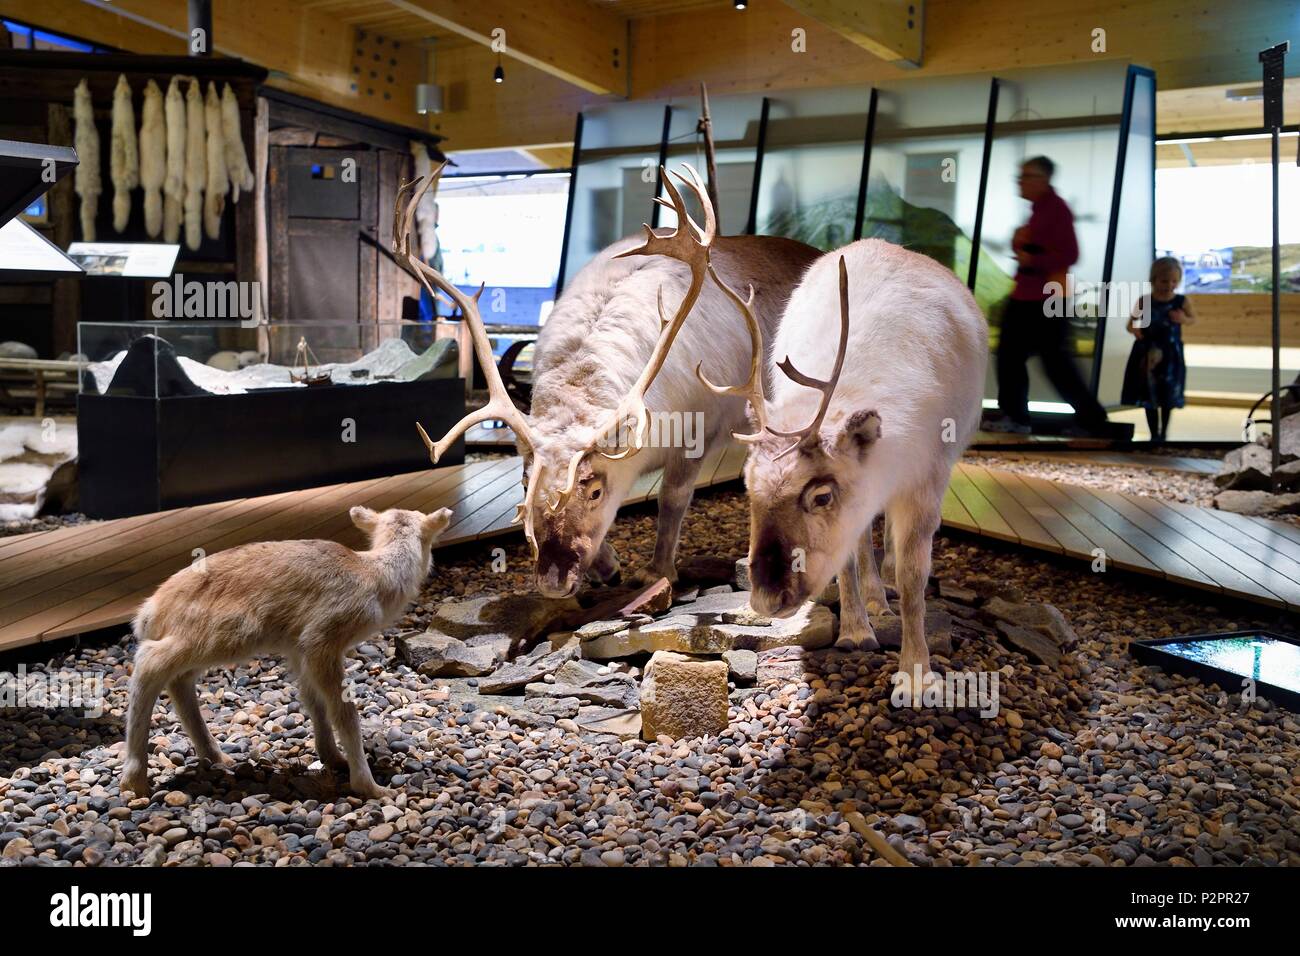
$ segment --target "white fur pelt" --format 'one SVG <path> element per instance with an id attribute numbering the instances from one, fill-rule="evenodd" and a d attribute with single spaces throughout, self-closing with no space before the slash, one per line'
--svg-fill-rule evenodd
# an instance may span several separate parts
<path id="1" fill-rule="evenodd" d="M 150 238 L 156 238 L 161 234 L 163 223 L 163 206 L 162 191 L 167 167 L 163 96 L 156 82 L 151 78 L 144 89 L 139 141 L 140 159 L 140 179 L 144 194 L 145 231 Z"/>
<path id="2" fill-rule="evenodd" d="M 227 82 L 223 88 L 221 98 L 222 131 L 224 140 L 226 171 L 229 178 L 231 198 L 232 202 L 238 202 L 241 190 L 251 194 L 255 182 L 253 173 L 249 165 L 242 137 L 238 102 L 231 86 Z"/>
<path id="3" fill-rule="evenodd" d="M 205 108 L 198 80 L 191 79 L 186 94 L 186 146 L 185 150 L 184 205 L 185 245 L 192 251 L 198 249 L 201 243 L 204 206 L 203 195 L 206 177 Z"/>
<path id="4" fill-rule="evenodd" d="M 115 89 L 112 110 L 111 134 L 110 172 L 114 189 L 113 202 L 113 229 L 119 233 L 123 232 L 129 223 L 131 208 L 131 191 L 140 185 L 140 171 L 138 143 L 131 89 L 124 75 L 120 75 Z"/>
<path id="5" fill-rule="evenodd" d="M 163 236 L 166 243 L 175 243 L 179 240 L 184 206 L 184 190 L 186 166 L 186 113 L 185 98 L 181 91 L 179 78 L 171 77 L 165 101 L 166 147 L 166 173 L 163 185 Z"/>
<path id="6" fill-rule="evenodd" d="M 435 185 L 431 190 L 425 193 L 416 209 L 415 216 L 421 257 L 427 262 L 432 260 L 438 249 L 438 240 L 435 227 L 437 219 Z M 409 147 L 414 160 L 415 177 L 422 180 L 432 174 L 432 161 L 425 144 L 413 141 Z"/>
<path id="7" fill-rule="evenodd" d="M 855 514 L 840 517 L 844 525 L 862 529 L 900 491 L 912 492 L 935 485 L 941 498 L 950 472 L 979 423 L 987 359 L 987 322 L 963 283 L 935 260 L 880 239 L 858 241 L 817 259 L 794 292 L 768 353 L 770 429 L 793 431 L 812 421 L 822 396 L 817 390 L 801 386 L 776 369 L 775 363 L 787 356 L 799 371 L 814 378 L 827 378 L 832 370 L 840 333 L 838 258 L 845 257 L 849 283 L 850 324 L 845 366 L 827 411 L 821 433 L 832 436 L 854 412 L 874 410 L 879 414 L 881 434 L 867 457 L 861 492 L 853 498 Z M 845 534 L 845 549 L 855 546 L 859 536 Z M 847 558 L 847 551 L 832 562 L 838 568 Z"/>
<path id="8" fill-rule="evenodd" d="M 77 86 L 74 93 L 75 146 L 79 162 L 75 174 L 75 191 L 81 200 L 79 213 L 83 241 L 91 242 L 95 240 L 95 223 L 99 197 L 102 191 L 100 147 L 100 137 L 95 125 L 93 108 L 87 82 L 84 78 Z"/>
<path id="9" fill-rule="evenodd" d="M 205 115 L 207 163 L 203 221 L 205 234 L 212 240 L 219 238 L 222 215 L 225 207 L 226 194 L 229 188 L 227 172 L 221 101 L 214 83 L 209 83 L 206 96 Z"/>

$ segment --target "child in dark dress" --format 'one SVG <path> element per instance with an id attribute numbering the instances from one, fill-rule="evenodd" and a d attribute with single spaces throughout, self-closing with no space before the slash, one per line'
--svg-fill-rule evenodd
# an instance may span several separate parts
<path id="1" fill-rule="evenodd" d="M 1151 294 L 1140 299 L 1134 310 L 1129 328 L 1136 339 L 1126 369 L 1121 398 L 1121 404 L 1142 406 L 1145 410 L 1152 443 L 1163 443 L 1166 439 L 1172 409 L 1183 407 L 1186 374 L 1181 327 L 1195 323 L 1196 317 L 1189 300 L 1175 291 L 1181 282 L 1183 273 L 1179 260 L 1173 257 L 1162 257 L 1153 263 L 1150 273 Z"/>

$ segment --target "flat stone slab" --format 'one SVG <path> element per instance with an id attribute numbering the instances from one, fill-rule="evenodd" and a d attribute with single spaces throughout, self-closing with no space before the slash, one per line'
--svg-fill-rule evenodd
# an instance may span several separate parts
<path id="1" fill-rule="evenodd" d="M 457 639 L 435 631 L 411 635 L 399 635 L 395 641 L 397 656 L 425 676 L 477 677 L 489 672 L 497 663 L 493 649 L 487 646 L 473 647 Z"/>
<path id="2" fill-rule="evenodd" d="M 733 649 L 763 650 L 792 645 L 808 648 L 825 647 L 833 642 L 837 624 L 835 614 L 823 605 L 810 602 L 789 618 L 771 619 L 757 617 L 748 605 L 748 592 L 703 593 L 696 601 L 673 608 L 661 619 L 613 629 L 614 622 L 600 622 L 599 628 L 552 634 L 552 643 L 562 643 L 576 636 L 581 640 L 582 657 L 591 660 L 607 660 L 660 651 L 718 655 Z"/>
<path id="3" fill-rule="evenodd" d="M 428 629 L 468 642 L 475 638 L 504 637 L 519 643 L 524 643 L 545 633 L 562 618 L 580 612 L 581 608 L 576 599 L 549 599 L 529 594 L 510 594 L 506 595 L 485 595 L 469 599 L 444 602 L 438 609 Z"/>
<path id="4" fill-rule="evenodd" d="M 994 596 L 981 607 L 981 611 L 995 622 L 1003 622 L 1037 631 L 1054 641 L 1058 647 L 1068 647 L 1077 642 L 1077 635 L 1059 610 L 1050 604 L 1013 603 Z"/>
<path id="5" fill-rule="evenodd" d="M 1025 654 L 1032 659 L 1055 668 L 1059 665 L 1062 656 L 1060 647 L 1049 637 L 1036 630 L 1011 624 L 1000 620 L 997 626 L 1005 644 Z"/>
<path id="6" fill-rule="evenodd" d="M 539 656 L 528 655 L 513 662 L 505 664 L 486 677 L 481 678 L 478 687 L 480 694 L 508 694 L 521 689 L 531 683 L 541 682 L 549 674 L 556 672 L 564 663 L 578 657 L 580 647 L 575 642 Z M 540 648 L 549 649 L 544 643 Z"/>

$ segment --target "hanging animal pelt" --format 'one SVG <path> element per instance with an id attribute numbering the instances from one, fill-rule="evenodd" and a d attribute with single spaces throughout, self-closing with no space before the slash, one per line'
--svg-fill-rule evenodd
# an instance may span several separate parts
<path id="1" fill-rule="evenodd" d="M 144 90 L 139 144 L 140 156 L 140 178 L 144 193 L 144 212 L 146 233 L 151 239 L 160 236 L 163 224 L 163 208 L 162 189 L 165 179 L 167 164 L 163 96 L 156 82 L 150 78 Z"/>
<path id="2" fill-rule="evenodd" d="M 205 114 L 207 163 L 206 176 L 206 193 L 204 203 L 204 230 L 209 239 L 219 239 L 221 219 L 224 210 L 226 194 L 229 188 L 225 155 L 221 102 L 215 83 L 209 83 L 206 92 Z"/>
<path id="3" fill-rule="evenodd" d="M 223 88 L 221 102 L 222 127 L 224 139 L 226 167 L 230 184 L 231 198 L 233 202 L 238 202 L 241 191 L 252 193 L 255 179 L 248 162 L 242 137 L 238 102 L 230 84 L 226 83 Z"/>
<path id="4" fill-rule="evenodd" d="M 185 245 L 192 251 L 198 249 L 202 241 L 203 195 L 206 175 L 205 108 L 198 81 L 191 79 L 186 94 L 186 130 L 184 194 Z"/>
<path id="5" fill-rule="evenodd" d="M 102 189 L 100 150 L 100 138 L 95 125 L 93 108 L 87 82 L 84 78 L 77 86 L 74 93 L 74 116 L 75 124 L 74 141 L 79 162 L 75 174 L 75 192 L 80 198 L 80 219 L 83 241 L 90 242 L 95 241 L 95 224 L 98 202 Z"/>
<path id="6" fill-rule="evenodd" d="M 120 234 L 125 230 L 129 221 L 131 209 L 131 191 L 140 185 L 140 173 L 138 143 L 131 89 L 124 75 L 120 75 L 115 89 L 111 117 L 111 135 L 110 174 L 114 189 L 113 202 L 113 229 Z"/>
<path id="7" fill-rule="evenodd" d="M 165 104 L 166 146 L 166 173 L 163 185 L 164 200 L 163 211 L 163 236 L 166 243 L 176 243 L 179 239 L 183 213 L 186 147 L 186 119 L 185 96 L 181 93 L 179 78 L 173 77 L 169 84 Z"/>
<path id="8" fill-rule="evenodd" d="M 437 218 L 435 191 L 437 183 L 423 195 L 415 211 L 415 217 L 421 256 L 427 263 L 432 260 L 438 249 L 438 240 L 435 227 Z M 422 181 L 432 174 L 433 165 L 425 143 L 412 141 L 410 147 L 414 162 L 415 177 Z"/>

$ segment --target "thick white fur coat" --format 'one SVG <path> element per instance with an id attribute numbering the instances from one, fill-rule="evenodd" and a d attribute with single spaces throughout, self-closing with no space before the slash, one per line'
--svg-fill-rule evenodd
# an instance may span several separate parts
<path id="1" fill-rule="evenodd" d="M 874 410 L 879 414 L 881 434 L 869 452 L 862 486 L 853 501 L 863 526 L 901 490 L 916 490 L 941 481 L 939 492 L 979 423 L 988 350 L 986 321 L 966 287 L 950 271 L 928 257 L 881 240 L 861 240 L 818 259 L 792 295 L 783 320 L 768 352 L 770 427 L 787 431 L 806 426 L 817 411 L 821 393 L 796 384 L 774 366 L 788 355 L 799 371 L 824 380 L 831 372 L 840 335 L 838 258 L 845 256 L 849 281 L 850 329 L 844 369 L 826 415 L 822 433 L 832 436 L 853 412 Z"/>

